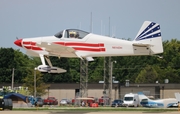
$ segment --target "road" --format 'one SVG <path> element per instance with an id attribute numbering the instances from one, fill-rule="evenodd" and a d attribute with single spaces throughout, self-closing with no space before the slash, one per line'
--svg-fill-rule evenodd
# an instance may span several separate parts
<path id="1" fill-rule="evenodd" d="M 3 114 L 157 114 L 155 113 L 162 114 L 180 114 L 180 113 L 179 111 L 167 112 L 145 112 L 139 111 L 133 112 L 135 111 L 131 112 L 133 111 L 118 111 L 112 112 L 114 111 L 102 112 L 67 112 L 53 111 L 5 111 L 7 110 L 3 111 L 2 110 Z"/>

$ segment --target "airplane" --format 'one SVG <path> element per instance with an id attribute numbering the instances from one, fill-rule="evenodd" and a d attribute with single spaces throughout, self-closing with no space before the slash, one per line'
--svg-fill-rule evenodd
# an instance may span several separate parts
<path id="1" fill-rule="evenodd" d="M 72 58 L 79 58 L 84 60 L 85 59 L 88 61 L 94 61 L 93 57 L 117 56 L 132 56 L 151 55 L 163 53 L 162 38 L 161 36 L 160 25 L 157 23 L 149 21 L 145 21 L 141 27 L 137 35 L 134 40 L 131 41 L 99 35 L 91 33 L 76 29 L 67 29 L 63 30 L 52 36 L 37 37 L 31 38 L 18 39 L 13 43 L 16 45 L 25 49 L 27 55 L 36 57 L 40 57 L 42 64 L 37 67 L 37 68 L 40 72 L 57 73 L 62 73 L 66 72 L 66 70 L 61 68 L 55 67 L 52 64 L 49 58 L 51 56 L 55 56 L 59 58 L 63 57 Z M 46 65 L 45 60 L 47 61 L 48 65 Z"/>
<path id="2" fill-rule="evenodd" d="M 156 108 L 164 108 L 177 107 L 178 101 L 176 98 L 170 98 L 162 99 L 158 99 L 154 100 L 150 99 L 141 92 L 138 92 L 139 97 L 141 102 L 140 103 L 143 107 Z"/>

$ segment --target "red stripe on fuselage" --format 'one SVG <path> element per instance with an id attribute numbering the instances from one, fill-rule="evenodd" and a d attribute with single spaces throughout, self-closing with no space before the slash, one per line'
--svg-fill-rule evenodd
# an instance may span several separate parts
<path id="1" fill-rule="evenodd" d="M 31 49 L 32 46 L 23 46 L 27 49 Z"/>
<path id="2" fill-rule="evenodd" d="M 31 44 L 31 42 L 29 41 L 25 42 L 24 40 L 23 43 L 23 44 L 28 45 L 26 44 Z"/>
<path id="3" fill-rule="evenodd" d="M 38 51 L 43 49 L 42 48 L 35 46 L 37 47 L 33 46 L 23 46 L 27 49 L 36 50 Z"/>
<path id="4" fill-rule="evenodd" d="M 94 47 L 104 47 L 104 44 L 102 43 L 96 43 L 98 44 L 92 43 L 87 43 L 73 42 L 55 42 L 53 43 L 58 44 L 66 46 L 81 46 Z"/>
<path id="5" fill-rule="evenodd" d="M 32 50 L 38 50 L 36 51 L 44 50 L 42 48 L 38 47 L 32 47 Z"/>
<path id="6" fill-rule="evenodd" d="M 76 47 L 72 47 L 76 50 L 81 51 L 86 51 L 99 52 L 105 51 L 105 48 L 88 48 Z"/>
<path id="7" fill-rule="evenodd" d="M 54 42 L 55 44 L 59 44 L 64 46 L 66 44 L 63 42 Z"/>
<path id="8" fill-rule="evenodd" d="M 26 41 L 25 42 L 24 40 L 23 45 L 36 45 L 36 42 Z"/>

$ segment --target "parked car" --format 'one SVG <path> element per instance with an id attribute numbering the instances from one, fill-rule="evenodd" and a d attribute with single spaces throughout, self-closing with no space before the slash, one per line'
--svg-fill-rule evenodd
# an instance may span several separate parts
<path id="1" fill-rule="evenodd" d="M 54 97 L 49 97 L 46 99 L 44 99 L 44 105 L 57 105 L 58 103 L 57 99 Z"/>
<path id="2" fill-rule="evenodd" d="M 30 96 L 28 97 L 29 103 L 30 103 L 29 106 L 33 106 L 34 105 L 34 106 L 39 106 L 39 107 L 42 107 L 44 103 L 42 98 L 41 97 L 36 97 L 35 99 L 34 97 Z M 31 105 L 30 105 L 31 104 Z"/>
<path id="3" fill-rule="evenodd" d="M 35 106 L 43 107 L 43 105 L 44 103 L 42 98 L 38 97 L 35 99 Z"/>
<path id="4" fill-rule="evenodd" d="M 111 107 L 119 107 L 123 105 L 123 100 L 119 99 L 117 99 L 113 101 L 111 105 Z"/>
<path id="5" fill-rule="evenodd" d="M 58 104 L 63 105 L 65 105 L 70 104 L 70 100 L 66 99 L 61 99 L 60 103 Z"/>
<path id="6" fill-rule="evenodd" d="M 109 97 L 107 96 L 101 96 L 103 97 L 99 98 L 99 103 L 98 101 L 99 105 L 103 105 L 101 106 L 105 105 L 109 105 Z"/>

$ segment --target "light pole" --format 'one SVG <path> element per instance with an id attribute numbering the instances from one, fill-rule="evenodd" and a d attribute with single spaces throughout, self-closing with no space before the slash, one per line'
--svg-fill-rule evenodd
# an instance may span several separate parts
<path id="1" fill-rule="evenodd" d="M 37 68 L 35 66 L 34 71 L 34 96 L 36 99 L 36 91 L 37 93 L 36 86 L 36 72 Z"/>
<path id="2" fill-rule="evenodd" d="M 110 83 L 109 88 L 109 103 L 111 106 L 112 96 L 112 88 L 113 78 L 112 80 L 113 76 L 112 78 L 113 72 L 113 63 L 116 63 L 116 61 L 112 61 L 111 63 L 110 72 L 109 85 Z"/>
<path id="3" fill-rule="evenodd" d="M 15 69 L 13 67 L 12 74 L 12 82 L 11 89 L 14 90 L 14 71 Z"/>

